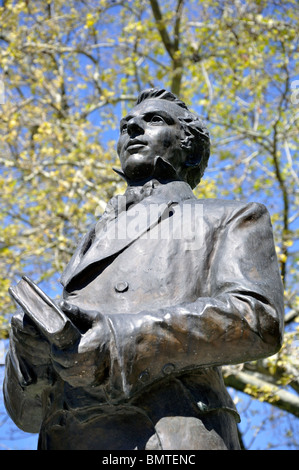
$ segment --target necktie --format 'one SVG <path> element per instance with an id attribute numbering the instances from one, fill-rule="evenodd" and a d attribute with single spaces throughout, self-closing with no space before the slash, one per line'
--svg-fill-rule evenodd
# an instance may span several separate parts
<path id="1" fill-rule="evenodd" d="M 156 187 L 161 184 L 156 180 L 152 180 L 141 186 L 129 186 L 123 195 L 114 196 L 108 203 L 106 208 L 100 220 L 100 221 L 107 222 L 114 219 L 116 217 L 124 210 L 128 210 L 131 206 L 136 204 L 140 202 L 145 198 L 151 195 Z"/>

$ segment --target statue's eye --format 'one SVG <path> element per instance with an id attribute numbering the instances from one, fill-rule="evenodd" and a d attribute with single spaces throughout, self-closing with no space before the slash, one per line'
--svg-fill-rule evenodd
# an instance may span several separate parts
<path id="1" fill-rule="evenodd" d="M 120 132 L 122 133 L 120 134 L 125 134 L 127 131 L 127 124 L 124 124 L 121 128 Z"/>
<path id="2" fill-rule="evenodd" d="M 158 115 L 154 115 L 154 117 L 153 115 L 150 121 L 151 124 L 156 125 L 162 124 L 166 122 L 165 121 L 162 117 Z"/>

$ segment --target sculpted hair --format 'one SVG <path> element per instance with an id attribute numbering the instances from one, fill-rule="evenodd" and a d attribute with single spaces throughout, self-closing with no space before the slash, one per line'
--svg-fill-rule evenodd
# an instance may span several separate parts
<path id="1" fill-rule="evenodd" d="M 153 88 L 142 91 L 139 95 L 135 104 L 135 106 L 148 99 L 161 99 L 173 102 L 174 103 L 182 108 L 182 116 L 179 117 L 185 136 L 181 143 L 182 149 L 186 151 L 187 159 L 186 157 L 185 165 L 184 178 L 193 189 L 200 181 L 208 164 L 210 153 L 210 139 L 208 130 L 199 116 L 194 113 L 190 112 L 186 104 L 172 93 L 164 89 Z"/>

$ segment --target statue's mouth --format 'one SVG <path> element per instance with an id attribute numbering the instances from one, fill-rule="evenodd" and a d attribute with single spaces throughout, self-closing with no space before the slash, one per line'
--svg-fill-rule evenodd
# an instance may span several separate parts
<path id="1" fill-rule="evenodd" d="M 124 149 L 129 151 L 134 150 L 147 145 L 147 142 L 144 141 L 139 139 L 131 139 L 133 140 L 129 140 L 129 141 Z"/>

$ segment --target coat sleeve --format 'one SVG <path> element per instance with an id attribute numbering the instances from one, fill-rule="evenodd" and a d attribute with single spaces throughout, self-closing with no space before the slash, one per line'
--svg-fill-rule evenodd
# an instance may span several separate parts
<path id="1" fill-rule="evenodd" d="M 160 309 L 156 311 L 144 311 L 134 315 L 117 314 L 109 316 L 109 322 L 113 338 L 112 358 L 108 392 L 112 397 L 130 397 L 143 388 L 167 375 L 178 374 L 198 368 L 246 362 L 273 355 L 281 348 L 284 310 L 283 305 L 283 289 L 276 256 L 269 213 L 263 205 L 254 203 L 244 205 L 239 205 L 232 211 L 228 212 L 216 238 L 207 272 L 208 295 L 193 302 Z"/>

